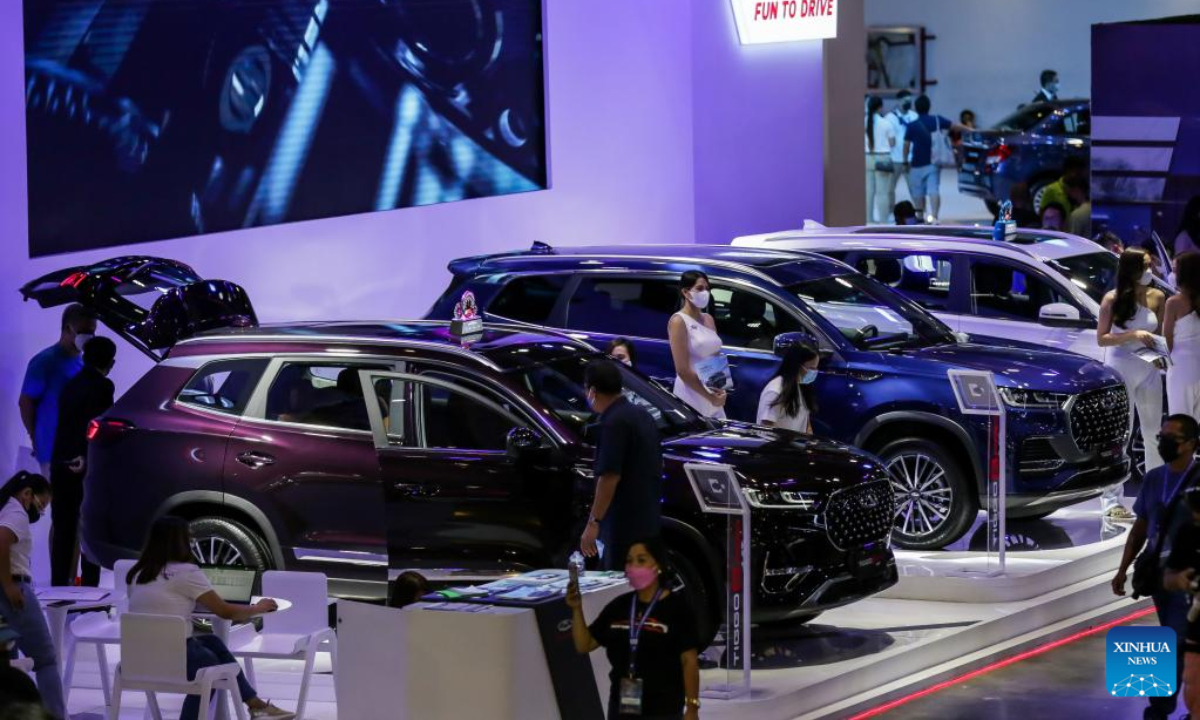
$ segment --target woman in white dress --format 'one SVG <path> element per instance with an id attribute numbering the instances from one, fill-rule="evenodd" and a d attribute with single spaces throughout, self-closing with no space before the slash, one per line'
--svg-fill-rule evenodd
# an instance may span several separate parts
<path id="1" fill-rule="evenodd" d="M 1167 375 L 1167 388 L 1168 406 L 1170 414 L 1185 414 L 1200 420 L 1200 314 L 1200 253 L 1187 253 L 1177 258 L 1177 286 L 1180 292 L 1167 301 L 1164 333 L 1171 351 L 1171 360 Z"/>
<path id="2" fill-rule="evenodd" d="M 1156 346 L 1156 336 L 1160 334 L 1166 298 L 1163 292 L 1152 287 L 1153 267 L 1150 255 L 1140 248 L 1130 248 L 1121 253 L 1118 267 L 1116 288 L 1106 294 L 1102 301 L 1097 331 L 1097 343 L 1106 349 L 1106 363 L 1124 379 L 1130 402 L 1130 426 L 1132 430 L 1134 409 L 1139 420 L 1145 451 L 1145 467 L 1147 471 L 1162 465 L 1154 440 L 1161 426 L 1163 413 L 1162 402 L 1163 386 L 1159 367 L 1133 354 L 1137 349 Z M 1133 519 L 1132 513 L 1122 505 L 1123 484 L 1107 490 L 1102 497 L 1102 510 L 1107 517 L 1120 520 Z"/>
<path id="3" fill-rule="evenodd" d="M 711 298 L 708 276 L 699 270 L 690 270 L 681 275 L 680 290 L 684 307 L 671 317 L 667 325 L 673 361 L 677 376 L 673 388 L 674 394 L 705 417 L 724 419 L 725 390 L 707 388 L 697 372 L 697 365 L 721 354 L 722 342 L 716 330 L 713 318 L 704 311 Z"/>
<path id="4" fill-rule="evenodd" d="M 777 427 L 812 435 L 812 416 L 816 410 L 815 395 L 813 384 L 818 375 L 819 354 L 812 348 L 802 343 L 788 349 L 776 374 L 764 388 L 760 396 L 756 421 L 762 426 Z"/>

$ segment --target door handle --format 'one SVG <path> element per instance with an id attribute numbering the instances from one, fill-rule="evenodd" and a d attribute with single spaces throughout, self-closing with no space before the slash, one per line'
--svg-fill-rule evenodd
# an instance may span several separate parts
<path id="1" fill-rule="evenodd" d="M 276 460 L 274 457 L 268 454 L 254 451 L 250 451 L 237 455 L 236 461 L 252 469 L 257 469 L 275 464 Z"/>

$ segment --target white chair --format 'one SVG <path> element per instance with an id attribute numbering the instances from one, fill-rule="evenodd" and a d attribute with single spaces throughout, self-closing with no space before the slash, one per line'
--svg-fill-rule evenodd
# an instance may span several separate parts
<path id="1" fill-rule="evenodd" d="M 189 623 L 180 617 L 127 613 L 121 616 L 121 661 L 117 668 L 113 688 L 113 695 L 108 714 L 109 720 L 119 720 L 123 691 L 136 690 L 146 693 L 149 712 L 155 720 L 163 720 L 156 693 L 199 695 L 201 708 L 208 718 L 211 710 L 211 698 L 213 691 L 227 690 L 239 720 L 248 720 L 248 713 L 240 698 L 237 681 L 240 668 L 235 662 L 200 669 L 193 680 L 188 680 L 186 648 Z"/>
<path id="2" fill-rule="evenodd" d="M 120 645 L 120 616 L 128 610 L 128 588 L 126 577 L 136 561 L 132 560 L 121 560 L 114 563 L 113 573 L 112 608 L 109 613 L 85 613 L 68 624 L 64 639 L 65 655 L 63 682 L 64 700 L 68 699 L 72 685 L 78 644 L 92 644 L 96 646 L 103 697 L 106 705 L 111 703 L 110 676 L 107 655 L 107 645 Z"/>
<path id="3" fill-rule="evenodd" d="M 262 631 L 244 640 L 231 639 L 230 652 L 244 661 L 247 678 L 252 685 L 256 684 L 253 663 L 255 659 L 304 660 L 305 664 L 296 709 L 296 720 L 302 720 L 317 652 L 327 650 L 331 654 L 335 673 L 337 665 L 337 637 L 329 626 L 328 583 L 326 576 L 320 573 L 281 571 L 266 571 L 262 577 L 263 596 L 289 600 L 293 605 L 285 611 L 264 615 Z"/>

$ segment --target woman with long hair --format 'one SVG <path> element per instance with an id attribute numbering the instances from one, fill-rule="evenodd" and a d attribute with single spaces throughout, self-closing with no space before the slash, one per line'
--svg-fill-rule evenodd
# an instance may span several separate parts
<path id="1" fill-rule="evenodd" d="M 866 210 L 865 223 L 870 224 L 877 222 L 886 223 L 890 209 L 887 192 L 890 182 L 890 175 L 894 170 L 890 153 L 896 141 L 892 125 L 883 114 L 883 99 L 877 96 L 873 96 L 868 99 L 866 110 L 864 147 L 865 155 L 866 193 Z"/>
<path id="2" fill-rule="evenodd" d="M 709 377 L 702 378 L 700 371 L 719 364 L 723 344 L 717 332 L 714 319 L 705 311 L 711 299 L 711 290 L 707 275 L 700 270 L 689 270 L 682 274 L 679 286 L 682 308 L 671 317 L 668 324 L 668 332 L 673 361 L 677 376 L 673 388 L 674 394 L 705 417 L 725 419 L 726 390 L 710 386 Z"/>
<path id="3" fill-rule="evenodd" d="M 42 475 L 19 471 L 0 490 L 0 590 L 0 619 L 19 635 L 15 646 L 33 662 L 39 692 L 46 710 L 57 719 L 64 720 L 67 716 L 56 652 L 46 620 L 32 585 L 32 563 L 33 543 L 30 526 L 44 516 L 51 499 L 51 485 Z"/>
<path id="4" fill-rule="evenodd" d="M 627 366 L 632 368 L 636 367 L 636 348 L 632 341 L 624 337 L 617 337 L 610 341 L 607 347 L 606 352 L 609 356 Z"/>
<path id="5" fill-rule="evenodd" d="M 224 601 L 213 589 L 207 577 L 193 561 L 191 550 L 192 537 L 186 519 L 165 515 L 153 523 L 140 558 L 127 574 L 125 581 L 129 587 L 129 612 L 136 613 L 175 616 L 186 620 L 190 632 L 192 615 L 196 604 L 201 605 L 222 619 L 243 622 L 278 609 L 275 600 L 264 599 L 253 605 L 232 605 Z M 201 668 L 237 662 L 221 640 L 213 635 L 189 636 L 186 647 L 188 679 L 192 679 Z M 252 719 L 290 720 L 296 716 L 260 699 L 243 674 L 239 673 L 237 678 L 241 699 L 248 707 Z M 199 695 L 188 695 L 180 716 L 180 720 L 196 720 L 199 712 Z"/>
<path id="6" fill-rule="evenodd" d="M 782 428 L 812 435 L 812 416 L 816 411 L 815 391 L 813 385 L 818 373 L 819 355 L 815 349 L 805 344 L 797 344 L 787 350 L 778 371 L 762 390 L 758 407 L 757 424 Z"/>
<path id="7" fill-rule="evenodd" d="M 1188 252 L 1176 258 L 1176 285 L 1179 292 L 1167 301 L 1164 331 L 1171 353 L 1167 376 L 1167 390 L 1168 406 L 1170 414 L 1184 414 L 1200 420 L 1200 253 Z"/>
<path id="8" fill-rule="evenodd" d="M 1200 252 L 1200 194 L 1190 198 L 1186 204 L 1177 234 L 1174 240 L 1172 250 L 1174 255 L 1178 257 L 1189 252 Z"/>
<path id="9" fill-rule="evenodd" d="M 625 576 L 635 591 L 613 598 L 589 627 L 584 616 L 578 583 L 569 584 L 566 601 L 572 612 L 572 635 L 576 652 L 585 655 L 603 646 L 610 664 L 609 720 L 630 716 L 646 718 L 697 720 L 699 708 L 699 643 L 694 612 L 683 594 L 673 591 L 669 580 L 673 575 L 668 552 L 661 539 L 656 537 L 634 542 L 626 553 Z"/>
<path id="10" fill-rule="evenodd" d="M 1161 425 L 1163 413 L 1162 402 L 1163 387 L 1159 367 L 1134 354 L 1137 349 L 1155 347 L 1162 329 L 1166 299 L 1164 293 L 1151 285 L 1154 276 L 1151 256 L 1139 247 L 1124 250 L 1119 257 L 1116 285 L 1102 300 L 1096 338 L 1100 347 L 1107 348 L 1106 363 L 1124 379 L 1130 403 L 1130 426 L 1131 430 L 1135 409 L 1141 430 L 1145 452 L 1145 470 L 1150 470 L 1163 464 L 1153 441 Z M 1102 498 L 1102 510 L 1107 517 L 1120 520 L 1130 520 L 1134 515 L 1122 505 L 1123 484 L 1106 491 Z"/>

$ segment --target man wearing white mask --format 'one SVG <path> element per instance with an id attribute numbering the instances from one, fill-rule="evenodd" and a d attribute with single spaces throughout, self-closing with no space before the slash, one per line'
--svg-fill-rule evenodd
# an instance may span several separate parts
<path id="1" fill-rule="evenodd" d="M 1048 69 L 1041 72 L 1040 79 L 1040 87 L 1038 92 L 1030 103 L 1049 102 L 1057 100 L 1060 84 L 1058 75 L 1055 70 Z"/>
<path id="2" fill-rule="evenodd" d="M 49 478 L 51 473 L 51 462 L 58 419 L 58 401 L 63 387 L 83 368 L 82 347 L 96 332 L 97 318 L 95 311 L 78 304 L 71 304 L 63 312 L 58 342 L 35 355 L 28 364 L 19 399 L 19 408 L 22 422 L 31 440 L 34 458 L 38 462 L 42 476 Z"/>

